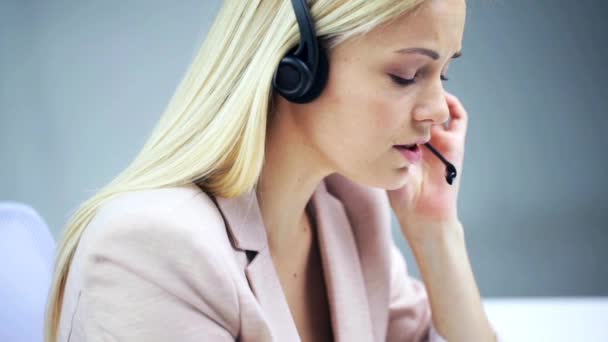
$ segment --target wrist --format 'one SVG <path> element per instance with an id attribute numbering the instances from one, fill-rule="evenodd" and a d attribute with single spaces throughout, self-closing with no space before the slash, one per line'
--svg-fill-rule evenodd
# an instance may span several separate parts
<path id="1" fill-rule="evenodd" d="M 412 227 L 408 226 L 400 221 L 401 230 L 411 249 L 426 248 L 434 248 L 448 244 L 459 243 L 464 243 L 464 231 L 463 226 L 459 220 L 450 220 L 450 221 L 431 223 L 433 224 L 423 224 L 413 229 L 407 229 Z"/>

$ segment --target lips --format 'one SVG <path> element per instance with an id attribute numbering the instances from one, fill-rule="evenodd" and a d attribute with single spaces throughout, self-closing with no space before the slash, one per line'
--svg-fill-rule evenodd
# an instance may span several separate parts
<path id="1" fill-rule="evenodd" d="M 413 144 L 413 145 L 400 145 L 395 146 L 395 150 L 396 148 L 401 154 L 404 157 L 411 163 L 415 163 L 419 162 L 422 158 L 422 150 L 417 144 Z"/>
<path id="2" fill-rule="evenodd" d="M 412 150 L 417 148 L 418 146 L 418 144 L 410 144 L 408 145 L 396 145 L 394 146 L 398 148 Z"/>

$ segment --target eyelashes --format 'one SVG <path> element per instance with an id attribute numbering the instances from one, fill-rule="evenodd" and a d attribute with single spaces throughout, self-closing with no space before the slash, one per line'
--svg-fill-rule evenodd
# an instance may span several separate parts
<path id="1" fill-rule="evenodd" d="M 388 75 L 390 76 L 393 82 L 399 86 L 403 87 L 408 86 L 415 83 L 415 77 L 411 79 L 405 79 L 392 74 Z M 446 81 L 449 79 L 442 75 L 441 74 L 440 78 L 442 81 Z"/>

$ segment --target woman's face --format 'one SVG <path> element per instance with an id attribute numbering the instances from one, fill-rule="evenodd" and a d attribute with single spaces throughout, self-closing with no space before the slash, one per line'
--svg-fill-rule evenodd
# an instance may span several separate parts
<path id="1" fill-rule="evenodd" d="M 461 51 L 466 9 L 465 0 L 427 0 L 416 10 L 359 38 L 348 41 L 334 48 L 330 54 L 330 73 L 328 83 L 321 96 L 314 102 L 300 106 L 294 110 L 305 112 L 295 116 L 298 126 L 333 170 L 363 184 L 389 189 L 399 188 L 407 182 L 407 170 L 410 163 L 393 145 L 411 144 L 417 140 L 430 138 L 430 126 L 447 122 L 449 114 L 441 78 L 447 75 L 447 67 L 454 55 Z M 426 50 L 403 50 L 421 47 Z M 403 80 L 414 79 L 413 83 Z"/>

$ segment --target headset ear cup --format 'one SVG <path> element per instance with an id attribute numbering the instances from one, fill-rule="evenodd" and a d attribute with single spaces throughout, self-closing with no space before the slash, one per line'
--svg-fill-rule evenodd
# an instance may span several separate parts
<path id="1" fill-rule="evenodd" d="M 314 76 L 314 82 L 308 92 L 307 92 L 300 97 L 294 100 L 294 102 L 302 104 L 311 102 L 315 99 L 321 94 L 327 83 L 329 74 L 329 64 L 327 55 L 324 49 L 320 48 L 319 53 L 319 60 L 318 65 L 317 72 Z"/>
<path id="2" fill-rule="evenodd" d="M 281 61 L 273 78 L 273 86 L 277 91 L 277 92 L 288 100 L 293 102 L 295 100 L 302 97 L 307 92 L 306 90 L 312 87 L 313 76 L 308 67 L 302 60 L 297 57 L 290 55 L 286 55 Z"/>

